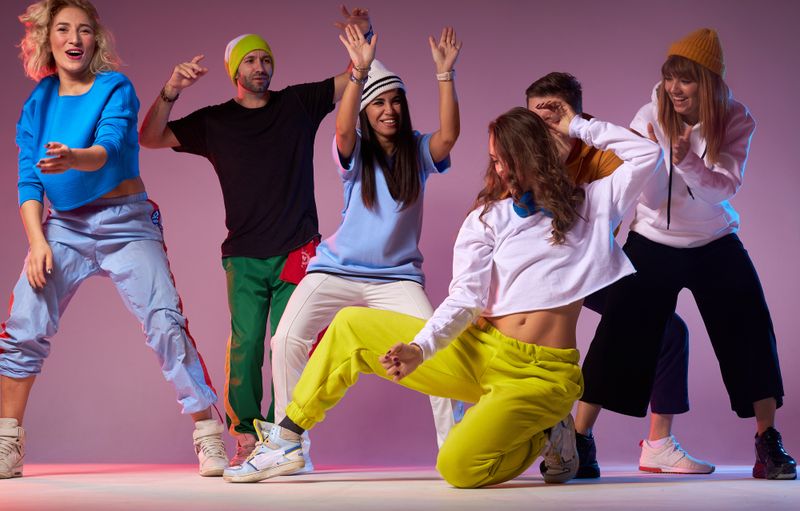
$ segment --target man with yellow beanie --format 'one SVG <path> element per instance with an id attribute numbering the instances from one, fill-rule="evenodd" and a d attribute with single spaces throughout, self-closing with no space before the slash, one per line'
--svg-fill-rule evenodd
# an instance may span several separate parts
<path id="1" fill-rule="evenodd" d="M 236 96 L 227 102 L 198 110 L 181 119 L 169 121 L 170 110 L 181 93 L 209 71 L 201 65 L 202 55 L 177 65 L 145 117 L 140 134 L 140 145 L 151 148 L 171 147 L 176 151 L 197 154 L 210 160 L 221 183 L 228 235 L 222 245 L 222 263 L 226 272 L 231 325 L 226 361 L 225 405 L 228 428 L 237 439 L 237 454 L 231 461 L 232 466 L 242 464 L 257 442 L 252 420 L 275 421 L 272 404 L 265 417 L 261 412 L 263 360 L 267 318 L 273 335 L 289 298 L 301 278 L 319 240 L 318 223 L 313 186 L 313 154 L 315 134 L 322 120 L 340 99 L 351 74 L 349 70 L 320 82 L 292 86 L 273 92 L 269 87 L 275 68 L 275 59 L 267 42 L 257 34 L 243 34 L 229 41 L 224 54 L 225 69 L 237 90 Z M 368 37 L 372 35 L 367 9 L 357 8 L 350 12 L 343 6 L 344 22 L 336 25 L 354 24 Z"/>

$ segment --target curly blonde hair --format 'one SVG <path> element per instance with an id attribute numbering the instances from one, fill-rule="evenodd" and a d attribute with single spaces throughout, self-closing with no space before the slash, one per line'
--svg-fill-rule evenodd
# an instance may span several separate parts
<path id="1" fill-rule="evenodd" d="M 484 206 L 481 219 L 496 201 L 511 197 L 517 202 L 525 192 L 531 192 L 537 205 L 552 213 L 551 244 L 565 244 L 567 233 L 581 216 L 578 209 L 585 199 L 584 189 L 572 182 L 560 158 L 548 126 L 538 115 L 524 108 L 518 107 L 505 113 L 489 124 L 489 132 L 494 138 L 496 156 L 505 166 L 507 174 L 503 180 L 496 174 L 494 163 L 490 161 L 485 176 L 484 188 L 477 196 L 474 207 Z"/>
<path id="2" fill-rule="evenodd" d="M 49 38 L 53 20 L 58 13 L 65 7 L 75 7 L 84 11 L 90 19 L 95 35 L 96 47 L 88 70 L 93 74 L 117 70 L 120 64 L 120 60 L 114 48 L 113 36 L 100 22 L 97 10 L 88 0 L 42 0 L 29 6 L 19 19 L 25 26 L 25 34 L 19 45 L 21 50 L 19 55 L 23 63 L 26 76 L 38 82 L 43 78 L 56 72 L 55 60 L 50 47 Z"/>

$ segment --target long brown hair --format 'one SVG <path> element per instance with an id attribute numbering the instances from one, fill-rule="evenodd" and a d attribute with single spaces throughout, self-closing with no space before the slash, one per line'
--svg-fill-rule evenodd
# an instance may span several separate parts
<path id="1" fill-rule="evenodd" d="M 368 209 L 373 209 L 376 199 L 376 188 L 375 165 L 379 165 L 382 169 L 391 196 L 402 205 L 401 210 L 406 208 L 415 203 L 419 196 L 421 187 L 418 152 L 417 144 L 413 132 L 407 100 L 403 89 L 397 89 L 401 107 L 400 121 L 395 142 L 396 149 L 391 163 L 378 142 L 374 131 L 368 120 L 365 109 L 360 112 L 359 119 L 361 130 L 361 144 L 360 153 L 362 164 L 362 201 Z"/>
<path id="2" fill-rule="evenodd" d="M 676 140 L 684 130 L 683 121 L 678 113 L 674 109 L 671 98 L 665 89 L 663 80 L 670 78 L 689 80 L 698 83 L 699 120 L 701 133 L 706 143 L 706 157 L 713 163 L 718 163 L 721 147 L 724 141 L 726 133 L 725 128 L 731 96 L 729 90 L 722 77 L 697 63 L 682 56 L 671 55 L 663 65 L 661 71 L 663 79 L 657 90 L 658 104 L 658 120 L 664 132 L 670 140 Z"/>
<path id="3" fill-rule="evenodd" d="M 506 173 L 503 180 L 496 174 L 494 162 L 490 161 L 485 176 L 484 188 L 478 193 L 473 209 L 483 205 L 482 218 L 495 202 L 510 197 L 518 201 L 525 192 L 531 192 L 537 205 L 552 213 L 551 244 L 561 244 L 565 243 L 565 236 L 580 216 L 578 209 L 585 199 L 585 190 L 572 182 L 560 158 L 548 126 L 538 115 L 524 108 L 518 107 L 510 110 L 490 123 L 489 132 L 494 139 L 495 156 L 504 164 Z"/>

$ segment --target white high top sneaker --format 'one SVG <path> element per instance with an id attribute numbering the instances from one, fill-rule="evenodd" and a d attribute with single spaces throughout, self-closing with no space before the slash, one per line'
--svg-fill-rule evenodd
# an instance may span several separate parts
<path id="1" fill-rule="evenodd" d="M 195 429 L 193 433 L 193 438 L 195 450 L 199 460 L 199 472 L 201 476 L 221 476 L 224 470 L 228 465 L 228 460 L 224 445 L 222 438 L 222 434 L 225 428 L 221 423 L 214 419 L 208 419 L 195 422 Z"/>
<path id="2" fill-rule="evenodd" d="M 254 425 L 260 440 L 245 463 L 225 469 L 223 477 L 225 481 L 238 483 L 245 482 L 256 482 L 281 475 L 289 475 L 302 469 L 305 463 L 303 457 L 300 435 L 274 424 L 260 421 L 256 419 Z"/>
<path id="3" fill-rule="evenodd" d="M 0 479 L 19 477 L 23 476 L 23 465 L 25 436 L 24 429 L 19 426 L 16 419 L 6 418 L 0 419 Z"/>

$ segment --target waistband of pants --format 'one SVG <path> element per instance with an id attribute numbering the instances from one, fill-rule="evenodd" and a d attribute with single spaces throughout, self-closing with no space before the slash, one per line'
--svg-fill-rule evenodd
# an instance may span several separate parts
<path id="1" fill-rule="evenodd" d="M 483 317 L 480 317 L 474 322 L 473 327 L 487 334 L 493 339 L 500 343 L 537 358 L 542 354 L 547 354 L 549 358 L 553 358 L 567 363 L 578 364 L 580 357 L 579 350 L 571 348 L 557 348 L 545 346 L 533 343 L 527 343 L 506 335 L 501 332 Z"/>
<path id="2" fill-rule="evenodd" d="M 122 205 L 148 200 L 147 192 L 142 192 L 135 194 L 109 198 L 98 198 L 82 207 L 101 207 Z"/>

